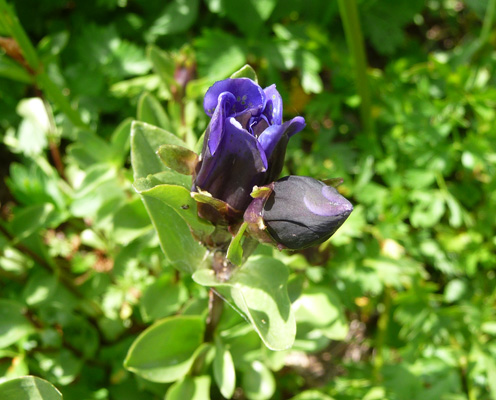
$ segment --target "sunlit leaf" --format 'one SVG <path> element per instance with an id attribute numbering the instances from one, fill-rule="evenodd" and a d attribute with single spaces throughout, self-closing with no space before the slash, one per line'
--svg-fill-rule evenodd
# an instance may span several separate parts
<path id="1" fill-rule="evenodd" d="M 124 362 L 125 367 L 131 371 L 153 382 L 173 382 L 184 376 L 190 368 L 194 360 L 194 353 L 203 341 L 203 334 L 205 326 L 203 318 L 194 316 L 178 316 L 167 318 L 156 323 L 140 334 L 131 347 Z"/>
<path id="2" fill-rule="evenodd" d="M 51 383 L 38 377 L 32 376 L 26 376 L 17 378 L 0 383 L 0 398 L 3 400 L 62 400 L 62 395 Z"/>

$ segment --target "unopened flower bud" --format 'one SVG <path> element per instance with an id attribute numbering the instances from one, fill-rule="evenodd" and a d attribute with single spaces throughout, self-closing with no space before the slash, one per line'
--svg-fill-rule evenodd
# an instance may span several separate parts
<path id="1" fill-rule="evenodd" d="M 287 176 L 267 186 L 267 190 L 258 192 L 262 194 L 254 199 L 246 211 L 244 217 L 248 225 L 250 233 L 261 241 L 266 242 L 268 237 L 280 247 L 296 250 L 319 244 L 330 238 L 349 216 L 353 209 L 352 204 L 340 194 L 335 188 L 313 178 L 302 176 Z"/>

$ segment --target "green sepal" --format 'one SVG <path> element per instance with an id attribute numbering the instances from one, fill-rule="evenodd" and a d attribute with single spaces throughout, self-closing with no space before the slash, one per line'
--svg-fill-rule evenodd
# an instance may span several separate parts
<path id="1" fill-rule="evenodd" d="M 258 84 L 258 80 L 257 75 L 254 69 L 248 64 L 246 64 L 241 68 L 230 76 L 231 79 L 238 78 L 248 78 L 252 80 Z"/>

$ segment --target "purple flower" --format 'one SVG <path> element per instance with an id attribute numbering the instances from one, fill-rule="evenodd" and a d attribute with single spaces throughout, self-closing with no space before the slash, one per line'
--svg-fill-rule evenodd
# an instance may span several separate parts
<path id="1" fill-rule="evenodd" d="M 295 249 L 301 249 L 321 243 L 330 238 L 344 222 L 352 212 L 353 208 L 352 204 L 338 192 L 335 188 L 313 178 L 304 176 L 287 176 L 266 186 L 259 196 L 254 199 L 245 212 L 244 218 L 248 225 L 250 233 L 261 241 L 276 244 L 283 248 Z"/>
<path id="2" fill-rule="evenodd" d="M 194 177 L 192 191 L 207 191 L 215 198 L 222 200 L 235 210 L 242 212 L 251 201 L 250 193 L 255 185 L 264 185 L 276 179 L 282 170 L 287 144 L 290 137 L 305 128 L 305 121 L 301 116 L 282 123 L 282 100 L 274 84 L 264 89 L 251 80 L 243 77 L 216 82 L 207 92 L 204 99 L 204 111 L 212 117 L 206 131 L 203 147 Z"/>

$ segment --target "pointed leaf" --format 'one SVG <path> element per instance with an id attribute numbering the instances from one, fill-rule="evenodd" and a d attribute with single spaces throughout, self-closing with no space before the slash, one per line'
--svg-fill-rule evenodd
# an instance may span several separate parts
<path id="1" fill-rule="evenodd" d="M 147 48 L 147 53 L 148 57 L 152 63 L 154 72 L 161 78 L 164 83 L 166 87 L 176 84 L 174 77 L 175 63 L 173 58 L 167 53 L 152 45 Z"/>
<path id="2" fill-rule="evenodd" d="M 180 138 L 167 131 L 146 123 L 135 121 L 131 127 L 131 153 L 134 175 L 134 179 L 143 178 L 151 174 L 167 170 L 156 153 L 160 146 L 164 144 L 171 144 L 179 146 L 188 147 Z"/>
<path id="3" fill-rule="evenodd" d="M 190 273 L 200 267 L 203 262 L 206 251 L 192 236 L 188 226 L 179 214 L 160 200 L 149 197 L 143 197 L 144 203 L 153 224 L 158 234 L 163 252 L 175 267 L 183 271 Z M 150 183 L 148 179 L 144 181 L 139 178 L 146 178 L 150 175 L 159 176 L 163 173 L 170 175 L 176 174 L 179 180 L 185 179 L 183 175 L 178 174 L 164 166 L 156 152 L 161 144 L 172 144 L 187 147 L 183 141 L 166 131 L 141 122 L 134 122 L 131 131 L 131 157 L 135 180 L 140 182 L 139 188 L 144 184 Z"/>
<path id="4" fill-rule="evenodd" d="M 170 120 L 160 102 L 150 93 L 144 92 L 138 101 L 137 118 L 139 121 L 145 122 L 163 129 L 170 130 L 172 127 Z"/>
<path id="5" fill-rule="evenodd" d="M 231 79 L 238 78 L 248 78 L 258 83 L 258 80 L 257 75 L 254 69 L 253 69 L 248 63 L 241 68 L 230 76 Z"/>
<path id="6" fill-rule="evenodd" d="M 237 266 L 241 265 L 242 260 L 243 256 L 243 248 L 241 242 L 241 240 L 248 225 L 245 221 L 241 226 L 235 236 L 232 240 L 229 246 L 227 253 L 227 257 L 233 264 Z"/>

